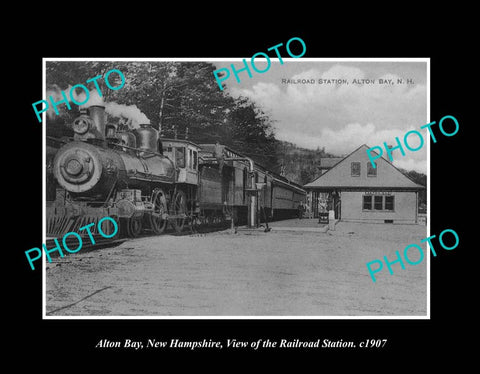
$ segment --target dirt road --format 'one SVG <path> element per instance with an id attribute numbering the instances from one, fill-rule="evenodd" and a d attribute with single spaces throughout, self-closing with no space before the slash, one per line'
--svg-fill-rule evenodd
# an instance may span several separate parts
<path id="1" fill-rule="evenodd" d="M 377 276 L 377 282 L 373 284 L 365 263 L 384 256 L 393 260 L 395 251 L 402 253 L 406 245 L 420 242 L 426 235 L 426 226 L 416 225 L 356 224 L 339 222 L 334 231 L 325 232 L 273 230 L 269 233 L 245 231 L 232 234 L 229 230 L 200 236 L 186 236 L 178 237 L 166 235 L 128 241 L 117 247 L 68 255 L 47 266 L 46 296 L 47 316 L 243 316 L 426 316 L 426 259 L 417 266 L 406 265 L 405 271 L 399 264 L 393 265 L 394 275 L 390 275 L 386 267 Z"/>

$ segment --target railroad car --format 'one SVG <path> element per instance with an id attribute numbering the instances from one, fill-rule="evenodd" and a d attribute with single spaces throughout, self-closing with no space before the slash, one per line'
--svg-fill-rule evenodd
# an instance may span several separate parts
<path id="1" fill-rule="evenodd" d="M 297 184 L 269 170 L 240 153 L 226 146 L 217 144 L 201 144 L 200 159 L 199 203 L 201 216 L 210 217 L 214 220 L 227 214 L 228 218 L 232 217 L 236 223 L 247 223 L 249 199 L 249 194 L 255 194 L 255 224 L 266 221 L 291 218 L 297 216 L 299 203 L 305 200 L 305 191 Z"/>

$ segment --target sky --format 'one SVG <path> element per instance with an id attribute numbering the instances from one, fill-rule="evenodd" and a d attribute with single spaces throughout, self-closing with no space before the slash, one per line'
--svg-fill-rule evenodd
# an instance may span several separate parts
<path id="1" fill-rule="evenodd" d="M 291 142 L 301 147 L 312 149 L 325 147 L 325 151 L 340 156 L 348 154 L 363 144 L 370 146 L 383 146 L 384 142 L 392 145 L 396 144 L 395 137 L 401 139 L 406 155 L 402 156 L 399 150 L 393 152 L 393 163 L 396 167 L 427 173 L 427 145 L 428 131 L 419 127 L 428 123 L 427 100 L 427 62 L 416 60 L 401 60 L 385 59 L 381 61 L 351 60 L 324 60 L 303 58 L 293 59 L 283 59 L 283 64 L 272 58 L 270 68 L 267 70 L 267 61 L 255 58 L 255 65 L 258 70 L 266 70 L 262 75 L 251 68 L 252 79 L 246 71 L 239 72 L 240 83 L 236 82 L 233 71 L 224 82 L 228 93 L 234 97 L 243 96 L 248 97 L 267 113 L 274 122 L 275 132 L 277 139 Z M 403 143 L 405 133 L 411 130 L 417 130 L 422 134 L 425 141 L 424 146 L 416 152 L 409 151 Z M 243 66 L 241 59 L 231 59 L 227 61 L 211 61 L 218 69 L 228 67 L 233 63 L 239 71 Z M 410 147 L 414 149 L 420 146 L 420 139 L 414 134 L 408 137 L 407 141 Z M 337 84 L 319 83 L 319 79 L 343 79 L 346 83 Z M 312 83 L 291 84 L 290 82 L 305 79 Z M 380 84 L 379 79 L 391 80 L 391 84 Z M 369 79 L 369 83 L 360 83 L 360 79 Z"/>

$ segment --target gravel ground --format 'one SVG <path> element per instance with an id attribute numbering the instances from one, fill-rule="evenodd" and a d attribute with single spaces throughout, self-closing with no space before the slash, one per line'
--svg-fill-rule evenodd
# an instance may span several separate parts
<path id="1" fill-rule="evenodd" d="M 262 231 L 243 231 L 233 234 L 229 230 L 198 236 L 177 236 L 166 235 L 128 241 L 116 247 L 67 255 L 46 266 L 46 310 L 48 316 L 263 316 L 426 316 L 427 299 L 426 258 L 417 266 L 406 265 L 405 271 L 398 263 L 393 265 L 394 274 L 390 275 L 385 264 L 382 272 L 377 273 L 377 281 L 373 284 L 365 263 L 384 256 L 393 261 L 396 249 L 402 254 L 406 244 L 419 243 L 426 235 L 426 226 L 352 223 L 339 222 L 333 231 L 326 232 L 273 230 L 267 234 Z M 306 226 L 313 227 L 312 220 L 304 220 Z M 413 251 L 409 255 L 412 261 L 417 260 Z M 289 226 L 299 225 L 298 220 L 293 220 Z M 290 223 L 286 222 L 275 226 L 288 227 Z"/>

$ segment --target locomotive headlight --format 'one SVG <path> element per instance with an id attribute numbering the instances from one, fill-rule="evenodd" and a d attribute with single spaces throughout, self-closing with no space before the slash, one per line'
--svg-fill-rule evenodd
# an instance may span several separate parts
<path id="1" fill-rule="evenodd" d="M 90 190 L 96 186 L 101 176 L 103 167 L 102 167 L 99 153 L 94 146 L 83 142 L 71 142 L 58 150 L 54 160 L 53 171 L 58 184 L 70 192 L 82 193 Z"/>
<path id="2" fill-rule="evenodd" d="M 72 127 L 74 132 L 80 135 L 84 134 L 90 129 L 91 125 L 91 119 L 87 116 L 82 115 L 74 120 Z"/>
<path id="3" fill-rule="evenodd" d="M 109 195 L 118 178 L 120 173 L 124 170 L 124 164 L 120 155 L 113 151 L 84 141 L 74 141 L 66 144 L 57 151 L 53 161 L 53 174 L 60 187 L 71 193 L 78 194 L 82 194 L 82 198 L 87 197 L 101 200 Z"/>
<path id="4" fill-rule="evenodd" d="M 82 172 L 83 168 L 83 166 L 81 162 L 76 159 L 70 159 L 66 164 L 65 169 L 68 174 L 74 176 L 78 175 Z"/>
<path id="5" fill-rule="evenodd" d="M 77 150 L 64 154 L 64 156 L 59 164 L 61 174 L 66 182 L 74 184 L 79 184 L 88 181 L 93 171 L 93 164 L 91 163 L 91 159 L 89 155 L 86 151 L 81 149 L 77 149 Z"/>

